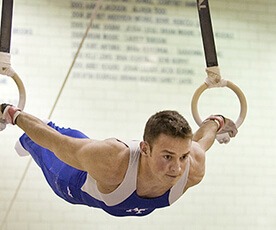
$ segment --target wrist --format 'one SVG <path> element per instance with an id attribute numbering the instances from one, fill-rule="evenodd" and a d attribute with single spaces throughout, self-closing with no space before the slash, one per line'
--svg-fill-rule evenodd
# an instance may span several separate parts
<path id="1" fill-rule="evenodd" d="M 217 125 L 217 132 L 221 131 L 224 126 L 225 122 L 224 117 L 220 115 L 212 115 L 210 116 L 206 119 L 203 121 L 203 124 L 209 121 L 212 121 L 216 123 Z"/>
<path id="2" fill-rule="evenodd" d="M 13 124 L 14 125 L 16 124 L 16 120 L 20 113 L 21 113 L 21 109 L 18 108 L 14 106 L 8 105 L 4 105 L 4 110 L 2 106 L 1 110 L 3 110 L 3 118 L 6 122 L 7 123 Z"/>
<path id="3" fill-rule="evenodd" d="M 16 122 L 18 117 L 21 113 L 22 112 L 21 109 L 16 108 L 16 109 L 13 115 L 12 120 L 12 124 L 14 125 L 18 124 Z"/>

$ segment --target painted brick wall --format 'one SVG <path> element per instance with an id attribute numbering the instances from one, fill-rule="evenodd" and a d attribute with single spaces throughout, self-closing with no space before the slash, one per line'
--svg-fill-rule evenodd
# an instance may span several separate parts
<path id="1" fill-rule="evenodd" d="M 0 222 L 5 230 L 29 229 L 51 230 L 70 229 L 164 229 L 222 230 L 273 230 L 276 226 L 275 216 L 276 212 L 276 158 L 273 147 L 275 123 L 275 101 L 276 84 L 274 84 L 275 72 L 276 2 L 272 0 L 237 0 L 229 1 L 209 0 L 222 77 L 237 84 L 244 92 L 248 101 L 248 115 L 237 136 L 227 146 L 216 143 L 208 153 L 206 175 L 201 184 L 191 189 L 172 207 L 156 211 L 145 218 L 114 218 L 99 210 L 67 204 L 53 194 L 36 165 L 32 162 L 23 180 L 22 176 L 30 159 L 18 157 L 13 149 L 14 142 L 22 132 L 15 127 L 9 127 L 0 134 L 1 159 L 0 164 Z M 164 109 L 175 109 L 181 112 L 190 122 L 195 131 L 198 125 L 193 121 L 190 109 L 191 98 L 195 90 L 205 79 L 205 64 L 198 22 L 198 17 L 194 1 L 169 1 L 171 5 L 162 5 L 165 1 L 150 1 L 154 4 L 143 4 L 133 0 L 124 1 L 106 0 L 95 21 L 51 118 L 58 124 L 78 128 L 91 137 L 101 139 L 113 136 L 124 139 L 141 139 L 144 125 L 149 116 L 155 112 Z M 12 65 L 22 78 L 27 90 L 27 111 L 41 118 L 48 118 L 52 107 L 67 73 L 90 17 L 94 1 L 76 0 L 72 1 L 66 0 L 17 0 L 15 3 L 12 42 Z M 199 103 L 200 114 L 205 117 L 212 113 L 221 113 L 235 120 L 239 113 L 239 103 L 236 97 L 230 90 L 224 88 L 205 91 Z M 3 93 L 0 100 L 16 103 L 17 97 L 12 81 L 1 76 L 0 86 Z M 4 224 L 4 219 L 20 181 L 23 181 L 10 211 Z M 176 7 L 173 3 L 181 4 Z"/>

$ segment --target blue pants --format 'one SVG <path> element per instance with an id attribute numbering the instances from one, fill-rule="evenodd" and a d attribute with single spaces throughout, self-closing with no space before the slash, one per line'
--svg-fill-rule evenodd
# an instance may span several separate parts
<path id="1" fill-rule="evenodd" d="M 120 203 L 113 206 L 107 206 L 103 200 L 99 200 L 91 196 L 81 189 L 87 178 L 87 172 L 82 171 L 68 165 L 57 158 L 54 153 L 36 144 L 24 133 L 20 138 L 20 143 L 25 150 L 29 152 L 42 171 L 48 183 L 54 192 L 60 197 L 66 201 L 73 204 L 87 205 L 88 206 L 102 209 L 108 213 L 115 216 L 143 216 L 151 213 L 154 209 L 164 207 L 169 205 L 169 191 L 165 194 L 157 198 L 149 199 L 140 198 L 135 191 Z M 47 124 L 62 134 L 65 135 L 77 138 L 88 138 L 86 135 L 76 130 L 61 128 L 51 122 Z"/>
<path id="2" fill-rule="evenodd" d="M 85 181 L 88 172 L 81 171 L 68 165 L 60 160 L 50 151 L 40 146 L 35 143 L 24 133 L 20 138 L 20 142 L 24 149 L 30 153 L 32 157 L 41 169 L 48 183 L 56 194 L 62 198 L 72 203 L 78 203 L 81 199 L 78 194 L 73 194 L 75 189 L 76 191 L 80 189 Z M 57 126 L 56 127 L 54 123 L 50 122 L 47 124 L 62 134 L 65 135 L 77 138 L 88 138 L 87 136 L 79 131 L 68 128 L 61 128 Z M 69 187 L 74 189 L 69 190 Z"/>

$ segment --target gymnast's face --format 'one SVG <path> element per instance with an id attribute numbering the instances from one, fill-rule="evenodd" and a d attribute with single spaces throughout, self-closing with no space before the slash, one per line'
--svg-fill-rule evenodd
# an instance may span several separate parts
<path id="1" fill-rule="evenodd" d="M 147 151 L 149 152 L 148 163 L 150 169 L 153 175 L 161 182 L 167 185 L 172 186 L 176 184 L 176 183 L 184 173 L 187 163 L 192 143 L 192 140 L 189 138 L 184 139 L 179 137 L 173 137 L 163 134 L 161 134 L 152 144 L 151 148 Z"/>

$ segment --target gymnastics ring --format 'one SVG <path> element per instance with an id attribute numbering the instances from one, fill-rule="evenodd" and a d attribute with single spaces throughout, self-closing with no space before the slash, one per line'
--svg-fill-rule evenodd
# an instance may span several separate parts
<path id="1" fill-rule="evenodd" d="M 17 86 L 19 93 L 19 99 L 17 107 L 21 109 L 22 110 L 24 109 L 26 101 L 26 93 L 24 85 L 22 81 L 19 76 L 15 73 L 14 74 L 11 78 L 15 81 L 15 82 Z"/>
<path id="2" fill-rule="evenodd" d="M 12 76 L 9 75 L 15 82 L 17 86 L 19 93 L 19 99 L 17 107 L 21 109 L 22 110 L 24 109 L 26 100 L 26 95 L 25 88 L 23 84 L 23 83 L 18 75 L 17 75 L 14 71 Z M 6 122 L 1 117 L 0 119 L 0 131 L 3 131 L 6 127 Z"/>
<path id="3" fill-rule="evenodd" d="M 235 123 L 237 128 L 239 128 L 243 122 L 246 116 L 247 110 L 247 104 L 246 99 L 243 93 L 238 86 L 237 86 L 233 83 L 229 81 L 227 81 L 226 87 L 230 88 L 231 90 L 235 92 L 235 93 L 239 99 L 240 103 L 240 113 L 238 118 Z M 192 114 L 194 119 L 198 125 L 199 127 L 202 123 L 202 121 L 199 115 L 198 108 L 198 101 L 201 94 L 208 88 L 209 88 L 207 84 L 205 83 L 201 85 L 195 92 L 192 99 L 191 106 Z"/>
<path id="4" fill-rule="evenodd" d="M 17 107 L 21 109 L 22 110 L 24 109 L 26 101 L 26 93 L 24 85 L 22 81 L 18 75 L 17 75 L 14 71 L 12 75 L 7 75 L 13 79 L 17 86 L 19 94 L 19 98 Z"/>

